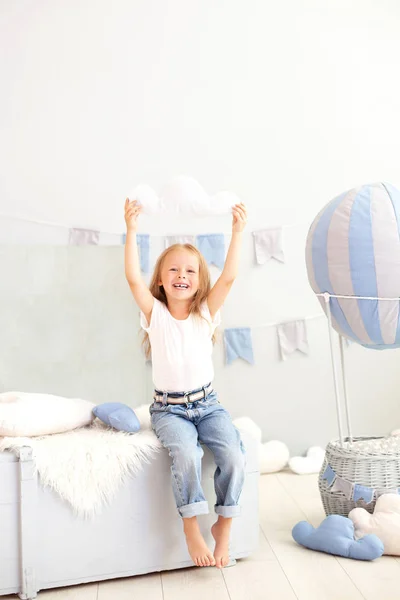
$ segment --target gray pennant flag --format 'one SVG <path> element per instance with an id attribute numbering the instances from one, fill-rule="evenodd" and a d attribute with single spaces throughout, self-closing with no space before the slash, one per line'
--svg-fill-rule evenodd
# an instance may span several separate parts
<path id="1" fill-rule="evenodd" d="M 279 324 L 277 328 L 282 360 L 286 360 L 289 355 L 298 350 L 305 354 L 309 353 L 306 324 L 304 320 L 297 320 L 295 321 Z"/>
<path id="2" fill-rule="evenodd" d="M 350 482 L 341 478 L 342 477 L 336 477 L 336 478 L 331 489 L 333 491 L 331 492 L 339 491 L 343 493 L 348 500 L 351 500 L 353 495 L 353 484 Z"/>
<path id="3" fill-rule="evenodd" d="M 79 246 L 90 245 L 98 245 L 100 232 L 98 231 L 85 229 L 75 228 L 71 228 L 69 231 L 69 245 L 75 245 Z"/>

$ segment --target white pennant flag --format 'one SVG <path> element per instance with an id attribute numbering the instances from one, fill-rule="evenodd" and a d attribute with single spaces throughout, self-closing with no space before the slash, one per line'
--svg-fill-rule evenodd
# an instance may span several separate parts
<path id="1" fill-rule="evenodd" d="M 175 244 L 190 244 L 194 246 L 196 245 L 195 242 L 195 236 L 193 235 L 173 235 L 169 236 L 165 236 L 165 248 L 167 248 Z"/>
<path id="2" fill-rule="evenodd" d="M 268 229 L 253 232 L 255 247 L 255 251 L 257 264 L 261 265 L 273 258 L 283 263 L 285 262 L 284 251 L 283 253 L 282 227 L 278 228 Z"/>

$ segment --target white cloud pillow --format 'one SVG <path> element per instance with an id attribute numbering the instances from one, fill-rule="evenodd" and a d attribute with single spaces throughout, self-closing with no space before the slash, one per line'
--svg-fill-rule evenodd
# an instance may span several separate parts
<path id="1" fill-rule="evenodd" d="M 260 474 L 278 472 L 284 469 L 288 462 L 290 455 L 289 450 L 285 443 L 277 440 L 271 440 L 260 445 L 259 451 L 260 463 Z"/>
<path id="2" fill-rule="evenodd" d="M 289 463 L 289 467 L 294 473 L 301 474 L 305 474 L 318 473 L 322 467 L 324 461 L 325 455 L 325 450 L 321 447 L 315 446 L 308 449 L 306 456 L 298 456 L 290 458 Z"/>
<path id="3" fill-rule="evenodd" d="M 184 176 L 180 176 L 167 183 L 162 189 L 159 196 L 151 187 L 145 184 L 141 184 L 137 186 L 130 192 L 128 196 L 130 200 L 138 200 L 142 207 L 143 212 L 147 214 L 164 214 L 168 213 L 172 214 L 176 213 L 190 215 L 211 215 L 215 216 L 222 215 L 232 215 L 232 205 L 240 202 L 238 196 L 233 193 L 226 191 L 222 191 L 212 196 L 210 196 L 198 182 L 192 178 Z"/>
<path id="4" fill-rule="evenodd" d="M 72 398 L 66 398 L 48 394 L 15 392 L 0 393 L 0 437 L 36 436 L 63 432 L 87 425 L 93 421 L 94 417 L 92 410 L 96 405 L 84 399 Z"/>
<path id="5" fill-rule="evenodd" d="M 400 555 L 400 495 L 393 493 L 387 493 L 382 495 L 377 499 L 374 511 L 372 515 L 362 508 L 358 507 L 352 510 L 348 516 L 353 521 L 355 534 L 355 538 L 358 539 L 368 534 L 376 534 L 384 544 L 384 554 L 393 555 Z"/>
<path id="6" fill-rule="evenodd" d="M 234 426 L 250 435 L 259 442 L 259 457 L 260 473 L 272 473 L 280 471 L 285 467 L 289 459 L 290 455 L 288 447 L 283 442 L 276 440 L 272 440 L 261 444 L 262 436 L 262 432 L 259 426 L 249 417 L 238 417 L 233 422 Z"/>

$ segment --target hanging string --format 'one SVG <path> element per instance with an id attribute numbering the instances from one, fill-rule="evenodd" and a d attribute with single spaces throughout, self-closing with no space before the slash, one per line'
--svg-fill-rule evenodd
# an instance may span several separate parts
<path id="1" fill-rule="evenodd" d="M 118 232 L 100 229 L 102 230 L 86 227 L 79 227 L 66 225 L 47 221 L 34 218 L 26 217 L 4 213 L 0 213 L 0 219 L 8 219 L 43 225 L 50 227 L 66 229 L 79 229 L 94 230 L 106 234 L 118 236 L 123 236 L 127 231 Z M 309 226 L 305 223 L 291 223 L 293 224 L 270 226 L 260 228 L 258 231 L 274 229 L 286 229 Z M 155 238 L 163 238 L 167 236 L 174 236 L 185 235 L 183 234 L 170 233 L 166 234 L 149 234 Z M 219 232 L 227 236 L 232 235 L 232 230 Z M 245 233 L 254 233 L 248 231 Z M 192 235 L 198 235 L 197 233 Z"/>
<path id="2" fill-rule="evenodd" d="M 296 321 L 312 320 L 318 318 L 324 317 L 326 315 L 323 313 L 320 313 L 316 314 L 304 317 L 294 318 L 289 319 L 277 322 L 271 322 L 253 326 L 252 325 L 251 329 L 264 328 L 271 327 L 288 323 L 292 323 Z"/>

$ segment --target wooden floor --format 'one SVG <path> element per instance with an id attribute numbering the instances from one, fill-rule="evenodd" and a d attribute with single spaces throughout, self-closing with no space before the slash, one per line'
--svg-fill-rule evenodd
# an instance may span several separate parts
<path id="1" fill-rule="evenodd" d="M 252 557 L 238 561 L 236 565 L 221 571 L 215 568 L 192 568 L 162 573 L 41 592 L 38 596 L 39 600 L 185 600 L 270 600 L 354 600 L 358 599 L 377 600 L 400 600 L 400 559 L 385 556 L 373 562 L 367 562 L 338 558 L 304 549 L 294 543 L 291 537 L 291 530 L 294 524 L 301 520 L 308 520 L 316 527 L 325 516 L 322 507 L 317 486 L 317 476 L 300 476 L 282 472 L 275 475 L 265 475 L 260 478 L 260 540 L 259 549 Z M 2 599 L 15 600 L 16 596 L 7 596 Z"/>

